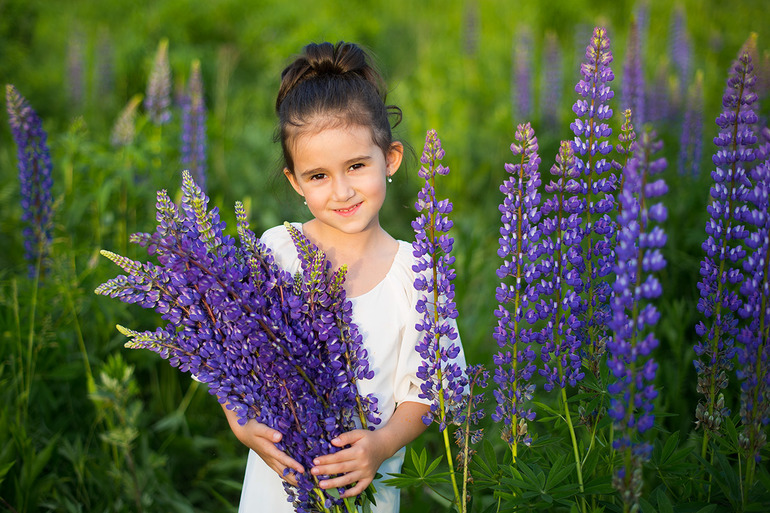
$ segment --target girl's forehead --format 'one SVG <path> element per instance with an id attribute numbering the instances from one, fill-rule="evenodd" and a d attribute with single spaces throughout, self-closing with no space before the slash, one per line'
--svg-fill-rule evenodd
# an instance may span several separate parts
<path id="1" fill-rule="evenodd" d="M 291 145 L 292 153 L 296 154 L 297 151 L 301 151 L 309 146 L 322 145 L 331 142 L 349 143 L 350 145 L 359 144 L 375 144 L 373 131 L 370 127 L 348 123 L 338 119 L 317 119 L 295 128 L 295 132 L 291 137 Z"/>

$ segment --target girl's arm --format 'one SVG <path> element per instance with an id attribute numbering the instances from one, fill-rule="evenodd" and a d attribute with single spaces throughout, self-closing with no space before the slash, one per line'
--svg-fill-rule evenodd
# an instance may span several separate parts
<path id="1" fill-rule="evenodd" d="M 362 493 L 373 480 L 377 471 L 382 463 L 411 441 L 424 432 L 427 427 L 422 421 L 422 417 L 429 409 L 429 405 L 409 401 L 405 401 L 398 406 L 386 425 L 375 431 L 361 429 L 345 432 L 331 442 L 337 447 L 351 446 L 336 453 L 319 457 L 314 460 L 313 475 L 328 475 L 343 474 L 337 477 L 320 481 L 320 487 L 324 489 L 341 487 L 354 483 L 358 483 L 346 491 L 342 497 L 352 497 Z"/>
<path id="2" fill-rule="evenodd" d="M 228 408 L 223 404 L 222 406 L 231 429 L 237 438 L 245 445 L 256 452 L 262 460 L 280 476 L 295 487 L 297 483 L 293 473 L 289 473 L 284 476 L 284 470 L 288 468 L 296 472 L 303 473 L 304 469 L 299 463 L 277 448 L 275 444 L 281 441 L 282 436 L 280 432 L 252 419 L 244 425 L 239 425 L 236 413 Z"/>

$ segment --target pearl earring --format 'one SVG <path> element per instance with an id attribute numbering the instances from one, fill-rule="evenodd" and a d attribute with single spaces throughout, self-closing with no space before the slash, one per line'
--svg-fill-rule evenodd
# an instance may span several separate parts
<path id="1" fill-rule="evenodd" d="M 392 176 L 390 175 L 387 176 L 387 181 L 388 183 L 392 183 L 393 179 L 392 181 Z"/>
<path id="2" fill-rule="evenodd" d="M 307 201 L 305 200 L 303 200 L 304 205 L 307 206 Z"/>

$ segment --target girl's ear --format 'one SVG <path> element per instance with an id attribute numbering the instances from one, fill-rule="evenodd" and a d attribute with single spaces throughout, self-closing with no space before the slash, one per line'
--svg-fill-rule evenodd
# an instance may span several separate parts
<path id="1" fill-rule="evenodd" d="M 293 172 L 287 168 L 284 168 L 283 172 L 287 179 L 290 183 L 293 188 L 300 196 L 304 196 L 304 195 Z"/>
<path id="2" fill-rule="evenodd" d="M 402 143 L 398 141 L 394 141 L 391 145 L 388 153 L 386 156 L 386 167 L 388 176 L 391 176 L 396 173 L 402 163 L 404 151 L 404 147 Z"/>

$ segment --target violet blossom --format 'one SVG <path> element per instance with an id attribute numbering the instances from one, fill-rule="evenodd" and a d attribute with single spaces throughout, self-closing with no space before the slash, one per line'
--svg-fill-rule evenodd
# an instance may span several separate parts
<path id="1" fill-rule="evenodd" d="M 703 339 L 694 346 L 697 357 L 694 363 L 698 376 L 697 390 L 704 396 L 696 408 L 696 425 L 704 428 L 704 455 L 708 437 L 720 430 L 722 419 L 728 412 L 722 394 L 728 383 L 727 372 L 733 367 L 734 341 L 739 332 L 737 313 L 744 304 L 737 291 L 744 278 L 740 265 L 746 254 L 745 241 L 749 235 L 745 222 L 749 212 L 750 195 L 753 188 L 746 168 L 755 158 L 754 144 L 757 140 L 752 128 L 758 119 L 751 106 L 758 99 L 753 90 L 755 79 L 749 53 L 744 51 L 733 64 L 723 99 L 724 110 L 715 120 L 721 131 L 714 141 L 717 148 L 712 160 L 716 167 L 711 174 L 714 180 L 710 193 L 714 201 L 707 207 L 710 217 L 706 225 L 707 237 L 702 246 L 705 254 L 700 267 L 701 280 L 698 285 L 700 296 L 698 309 L 706 319 L 696 325 L 696 334 Z"/>
<path id="2" fill-rule="evenodd" d="M 171 75 L 170 66 L 168 58 L 168 40 L 165 39 L 160 42 L 156 53 L 148 82 L 144 105 L 150 119 L 155 125 L 160 125 L 167 124 L 171 119 Z"/>
<path id="3" fill-rule="evenodd" d="M 294 276 L 276 266 L 271 253 L 248 227 L 244 206 L 235 204 L 239 242 L 224 233 L 225 226 L 216 208 L 208 210 L 208 199 L 187 170 L 183 174 L 181 208 L 176 206 L 165 191 L 158 191 L 156 232 L 134 234 L 130 240 L 147 248 L 158 263 L 134 261 L 107 251 L 101 252 L 126 271 L 98 287 L 95 292 L 158 311 L 166 325 L 143 333 L 120 327 L 120 331 L 132 339 L 125 346 L 153 350 L 173 366 L 207 384 L 209 392 L 236 414 L 241 425 L 254 418 L 284 434 L 278 447 L 309 469 L 315 457 L 339 450 L 329 442 L 341 433 L 356 428 L 355 419 L 373 418 L 375 403 L 366 398 L 360 398 L 353 380 L 371 378 L 356 329 L 350 322 L 350 309 L 343 292 L 344 269 L 332 273 L 326 256 L 295 231 L 291 233 L 302 262 L 302 272 Z M 297 475 L 298 488 L 284 485 L 298 512 L 314 511 L 320 506 L 339 509 L 342 502 L 318 487 L 310 472 Z"/>
<path id="4" fill-rule="evenodd" d="M 703 72 L 698 70 L 694 83 L 689 87 L 681 134 L 679 158 L 678 163 L 679 173 L 683 175 L 690 174 L 697 177 L 700 169 L 702 149 L 703 125 Z"/>
<path id="5" fill-rule="evenodd" d="M 514 64 L 512 72 L 512 97 L 514 108 L 514 113 L 520 120 L 527 119 L 531 116 L 532 110 L 532 83 L 533 77 L 532 73 L 533 63 L 532 35 L 526 30 L 521 30 L 514 39 L 513 48 L 513 60 Z"/>
<path id="6" fill-rule="evenodd" d="M 430 411 L 422 418 L 427 425 L 436 420 L 440 431 L 444 431 L 449 423 L 454 423 L 466 384 L 460 359 L 461 349 L 456 341 L 458 336 L 455 320 L 458 314 L 454 300 L 454 284 L 455 270 L 451 267 L 455 259 L 451 254 L 454 239 L 447 234 L 453 225 L 448 215 L 452 210 L 452 203 L 447 199 L 438 200 L 435 189 L 435 177 L 449 174 L 449 168 L 439 164 L 445 152 L 435 130 L 429 130 L 421 159 L 422 165 L 418 173 L 425 181 L 414 207 L 421 214 L 411 223 L 416 235 L 412 245 L 416 263 L 413 268 L 417 276 L 413 286 L 420 294 L 416 307 L 422 318 L 415 327 L 422 335 L 415 349 L 422 358 L 416 376 L 422 380 L 420 397 L 431 401 Z"/>
<path id="7" fill-rule="evenodd" d="M 754 227 L 745 240 L 747 255 L 743 263 L 745 279 L 739 288 L 744 300 L 738 314 L 748 322 L 738 334 L 737 357 L 738 364 L 737 377 L 741 381 L 740 412 L 742 428 L 737 441 L 748 461 L 750 470 L 761 461 L 761 450 L 767 442 L 765 426 L 770 425 L 770 209 L 770 160 L 765 155 L 765 160 L 751 171 L 751 177 L 756 184 L 749 196 L 751 207 L 744 220 Z M 753 483 L 752 475 L 748 475 L 747 482 Z"/>
<path id="8" fill-rule="evenodd" d="M 635 121 L 640 127 L 643 123 L 645 114 L 644 105 L 645 86 L 641 55 L 640 38 L 638 22 L 634 19 L 631 23 L 627 45 L 627 49 L 624 66 L 624 73 L 622 89 L 622 102 L 624 107 L 631 109 Z"/>
<path id="9" fill-rule="evenodd" d="M 582 216 L 586 208 L 586 202 L 581 190 L 580 172 L 576 168 L 573 146 L 570 141 L 562 141 L 556 163 L 549 172 L 554 176 L 545 187 L 545 191 L 551 195 L 544 200 L 541 211 L 540 244 L 536 251 L 540 259 L 537 264 L 539 301 L 533 304 L 533 311 L 546 325 L 539 336 L 543 366 L 538 372 L 547 379 L 543 386 L 546 391 L 576 385 L 583 377 L 580 334 L 583 324 L 580 319 L 585 311 L 585 300 L 581 295 L 584 289 L 585 263 L 581 246 L 584 236 L 582 225 Z"/>
<path id="10" fill-rule="evenodd" d="M 48 257 L 52 240 L 52 164 L 47 139 L 47 134 L 43 128 L 41 119 L 29 104 L 25 98 L 21 96 L 13 85 L 6 85 L 7 110 L 13 138 L 17 148 L 21 204 L 23 211 L 22 216 L 25 257 L 29 264 L 29 276 L 36 276 L 38 267 L 44 265 L 44 260 Z"/>
<path id="11" fill-rule="evenodd" d="M 531 441 L 526 422 L 534 420 L 535 414 L 528 403 L 532 399 L 535 387 L 531 380 L 536 369 L 535 364 L 536 355 L 531 345 L 538 340 L 531 326 L 539 319 L 533 305 L 538 300 L 540 272 L 537 265 L 540 248 L 539 210 L 540 196 L 538 189 L 540 183 L 538 147 L 537 139 L 531 125 L 527 123 L 518 126 L 511 149 L 514 156 L 518 158 L 516 164 L 506 164 L 505 169 L 510 175 L 499 188 L 505 196 L 500 206 L 501 221 L 498 256 L 504 260 L 496 272 L 500 280 L 510 279 L 510 283 L 502 281 L 496 291 L 498 306 L 494 313 L 498 321 L 493 335 L 501 351 L 493 356 L 496 408 L 492 419 L 503 424 L 502 437 L 510 446 L 515 459 L 519 442 L 529 446 Z"/>
<path id="12" fill-rule="evenodd" d="M 197 184 L 205 190 L 206 176 L 206 149 L 207 145 L 206 126 L 207 113 L 203 93 L 203 86 L 199 61 L 193 61 L 187 90 L 182 99 L 182 111 L 181 160 L 183 168 L 190 170 Z"/>
<path id="13" fill-rule="evenodd" d="M 573 142 L 575 168 L 581 175 L 581 192 L 587 200 L 587 207 L 584 214 L 587 245 L 583 283 L 586 293 L 585 323 L 582 332 L 584 347 L 589 359 L 595 360 L 603 354 L 609 314 L 610 285 L 606 278 L 612 270 L 613 261 L 612 242 L 614 238 L 615 224 L 612 215 L 617 178 L 612 171 L 612 165 L 606 156 L 614 149 L 608 139 L 613 132 L 607 123 L 613 112 L 608 103 L 615 96 L 609 84 L 615 77 L 610 67 L 613 57 L 610 48 L 610 42 L 605 29 L 596 27 L 586 51 L 586 61 L 581 66 L 582 78 L 574 88 L 580 97 L 572 107 L 577 117 L 570 126 L 575 136 Z"/>
<path id="14" fill-rule="evenodd" d="M 652 302 L 663 293 L 657 275 L 667 264 L 661 252 L 667 238 L 659 224 L 666 220 L 667 211 L 661 202 L 650 204 L 668 191 L 664 179 L 653 180 L 654 175 L 661 173 L 667 166 L 665 159 L 652 157 L 662 148 L 662 142 L 656 141 L 654 132 L 643 133 L 639 143 L 639 155 L 631 159 L 623 170 L 624 186 L 619 198 L 618 233 L 614 269 L 615 279 L 611 304 L 613 315 L 610 325 L 613 333 L 607 344 L 609 356 L 608 363 L 612 378 L 607 390 L 611 395 L 609 413 L 617 434 L 613 442 L 613 449 L 627 454 L 621 460 L 625 463 L 617 469 L 613 482 L 627 506 L 638 504 L 642 487 L 642 464 L 648 459 L 652 449 L 651 444 L 637 440 L 654 425 L 653 402 L 658 393 L 654 386 L 657 365 L 650 355 L 659 343 L 652 330 L 661 315 Z"/>

